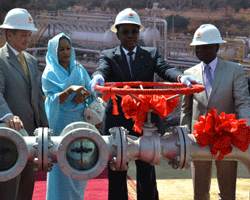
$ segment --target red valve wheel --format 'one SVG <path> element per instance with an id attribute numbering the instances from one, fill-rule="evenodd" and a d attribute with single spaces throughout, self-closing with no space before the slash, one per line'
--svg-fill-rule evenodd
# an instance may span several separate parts
<path id="1" fill-rule="evenodd" d="M 191 85 L 191 87 L 190 88 L 185 85 L 186 84 L 180 83 L 159 82 L 107 82 L 102 86 L 96 85 L 94 89 L 103 93 L 111 93 L 119 95 L 137 94 L 154 95 L 174 95 L 178 94 L 185 95 L 189 95 L 195 93 L 199 93 L 203 91 L 204 91 L 205 87 L 203 85 L 197 84 Z M 126 85 L 132 87 L 138 87 L 142 86 L 143 88 L 146 87 L 157 87 L 155 86 L 164 87 L 170 87 L 167 89 L 145 89 L 137 88 L 139 89 L 133 88 L 122 88 Z"/>

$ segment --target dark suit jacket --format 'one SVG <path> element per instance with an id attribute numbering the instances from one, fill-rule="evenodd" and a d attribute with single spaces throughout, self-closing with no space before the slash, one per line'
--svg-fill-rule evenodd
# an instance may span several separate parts
<path id="1" fill-rule="evenodd" d="M 8 113 L 12 113 L 17 116 L 19 116 L 23 123 L 25 129 L 29 135 L 33 135 L 34 129 L 38 127 L 48 126 L 48 124 L 44 108 L 44 104 L 42 92 L 41 87 L 41 81 L 38 69 L 38 64 L 36 59 L 31 55 L 23 51 L 23 53 L 27 68 L 29 72 L 30 78 L 30 83 L 18 59 L 14 54 L 12 50 L 6 45 L 0 49 L 0 117 L 2 117 Z"/>
<path id="2" fill-rule="evenodd" d="M 156 73 L 161 77 L 167 81 L 176 82 L 178 75 L 181 75 L 182 73 L 174 67 L 170 65 L 163 60 L 156 48 L 148 47 L 143 47 L 137 46 L 137 50 L 135 56 L 132 68 L 132 76 L 131 78 L 129 67 L 126 56 L 124 52 L 120 46 L 115 47 L 115 48 L 107 50 L 101 52 L 101 54 L 98 67 L 92 75 L 92 77 L 100 73 L 104 78 L 106 82 L 124 82 L 137 81 L 152 82 L 154 79 L 154 73 Z M 111 100 L 109 98 L 106 108 L 106 112 L 112 113 L 113 109 L 113 105 Z M 123 116 L 123 113 L 120 105 L 121 103 L 121 99 L 119 96 L 117 101 L 119 114 Z M 104 127 L 108 120 L 104 117 L 103 125 Z"/>

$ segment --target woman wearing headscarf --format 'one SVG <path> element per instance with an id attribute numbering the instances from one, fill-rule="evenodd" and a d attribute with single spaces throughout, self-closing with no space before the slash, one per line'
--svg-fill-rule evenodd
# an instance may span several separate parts
<path id="1" fill-rule="evenodd" d="M 75 52 L 72 46 L 71 41 L 63 32 L 50 40 L 48 44 L 48 50 L 46 56 L 46 66 L 42 76 L 42 84 L 44 93 L 46 97 L 45 104 L 45 108 L 50 128 L 53 129 L 53 135 L 58 136 L 67 125 L 73 122 L 80 121 L 84 121 L 83 116 L 84 109 L 86 108 L 86 101 L 89 105 L 94 100 L 88 91 L 90 90 L 89 86 L 90 78 L 83 66 L 76 62 L 75 57 Z M 64 199 L 77 200 L 84 200 L 84 191 L 88 181 L 79 181 L 71 179 L 63 173 L 57 164 L 54 164 L 53 169 L 48 175 L 47 180 L 47 200 L 60 200 Z"/>

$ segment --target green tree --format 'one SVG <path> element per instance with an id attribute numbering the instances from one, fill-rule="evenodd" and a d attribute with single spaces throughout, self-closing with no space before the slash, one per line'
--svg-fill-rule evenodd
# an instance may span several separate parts
<path id="1" fill-rule="evenodd" d="M 178 15 L 171 15 L 166 18 L 166 20 L 168 24 L 168 30 L 169 30 L 173 31 L 172 30 L 173 25 L 172 27 L 173 18 L 174 16 L 174 26 L 175 32 L 181 32 L 187 30 L 187 26 L 189 25 L 190 21 L 190 20 L 177 14 Z"/>
<path id="2" fill-rule="evenodd" d="M 167 9 L 175 10 L 177 12 L 182 10 L 183 8 L 188 6 L 188 4 L 187 0 L 163 0 L 159 1 L 159 4 L 160 2 L 159 7 L 163 7 Z"/>
<path id="3" fill-rule="evenodd" d="M 80 1 L 80 5 L 81 5 L 88 9 L 88 10 L 92 10 L 96 8 L 97 7 L 102 9 L 103 10 L 105 6 L 105 0 L 94 0 L 96 1 L 90 0 L 85 0 L 81 2 Z"/>
<path id="4" fill-rule="evenodd" d="M 10 10 L 18 6 L 19 8 L 21 4 L 24 9 L 25 7 L 29 2 L 29 0 L 0 0 L 0 22 L 2 25 L 5 16 L 9 10 Z"/>
<path id="5" fill-rule="evenodd" d="M 138 1 L 134 1 L 131 3 L 131 7 L 134 9 L 144 9 L 149 6 L 151 6 L 152 8 L 151 1 L 150 2 L 147 0 L 136 0 Z"/>
<path id="6" fill-rule="evenodd" d="M 235 8 L 235 12 L 239 12 L 240 9 L 244 9 L 245 10 L 249 8 L 250 6 L 250 1 L 248 0 L 240 0 L 232 2 L 232 6 Z"/>
<path id="7" fill-rule="evenodd" d="M 58 0 L 56 3 L 56 9 L 59 10 L 66 10 L 70 5 L 68 1 L 64 0 Z"/>
<path id="8" fill-rule="evenodd" d="M 105 5 L 106 5 L 106 7 L 111 9 L 112 11 L 114 9 L 117 13 L 123 9 L 121 9 L 122 7 L 122 2 L 117 0 L 108 0 Z"/>
<path id="9" fill-rule="evenodd" d="M 72 7 L 76 4 L 75 0 L 69 0 L 68 3 L 70 7 Z"/>

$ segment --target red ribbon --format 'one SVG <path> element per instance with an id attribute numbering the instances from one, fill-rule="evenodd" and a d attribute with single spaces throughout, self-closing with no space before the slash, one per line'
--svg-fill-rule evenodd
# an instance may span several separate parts
<path id="1" fill-rule="evenodd" d="M 147 112 L 152 109 L 154 109 L 154 113 L 158 114 L 161 118 L 164 118 L 170 114 L 176 107 L 180 99 L 176 98 L 167 101 L 166 99 L 172 96 L 173 95 L 133 95 L 140 99 L 140 101 L 137 100 L 129 95 L 125 95 L 123 96 L 122 97 L 122 102 L 121 104 L 124 115 L 127 119 L 131 118 L 135 119 L 135 123 L 134 124 L 133 129 L 135 132 L 142 133 L 142 127 L 146 119 Z M 127 89 L 130 86 L 126 86 Z"/>
<path id="2" fill-rule="evenodd" d="M 231 144 L 238 148 L 244 152 L 248 149 L 249 144 L 250 140 L 250 129 L 245 123 L 249 120 L 245 119 L 241 119 L 237 120 L 235 114 L 231 114 L 227 115 L 224 111 L 218 117 L 216 109 L 212 109 L 204 116 L 200 116 L 198 121 L 194 124 L 194 132 L 192 133 L 196 138 L 201 147 L 207 146 L 209 143 L 211 146 L 211 152 L 213 156 L 216 156 L 219 151 L 219 155 L 217 160 L 223 160 L 224 156 L 232 152 L 233 146 L 232 148 Z"/>
<path id="3" fill-rule="evenodd" d="M 108 101 L 109 97 L 112 99 L 113 105 L 113 113 L 111 114 L 118 115 L 119 115 L 117 104 L 116 99 L 117 101 L 117 98 L 114 93 L 107 93 L 102 96 L 102 100 L 106 102 Z"/>

